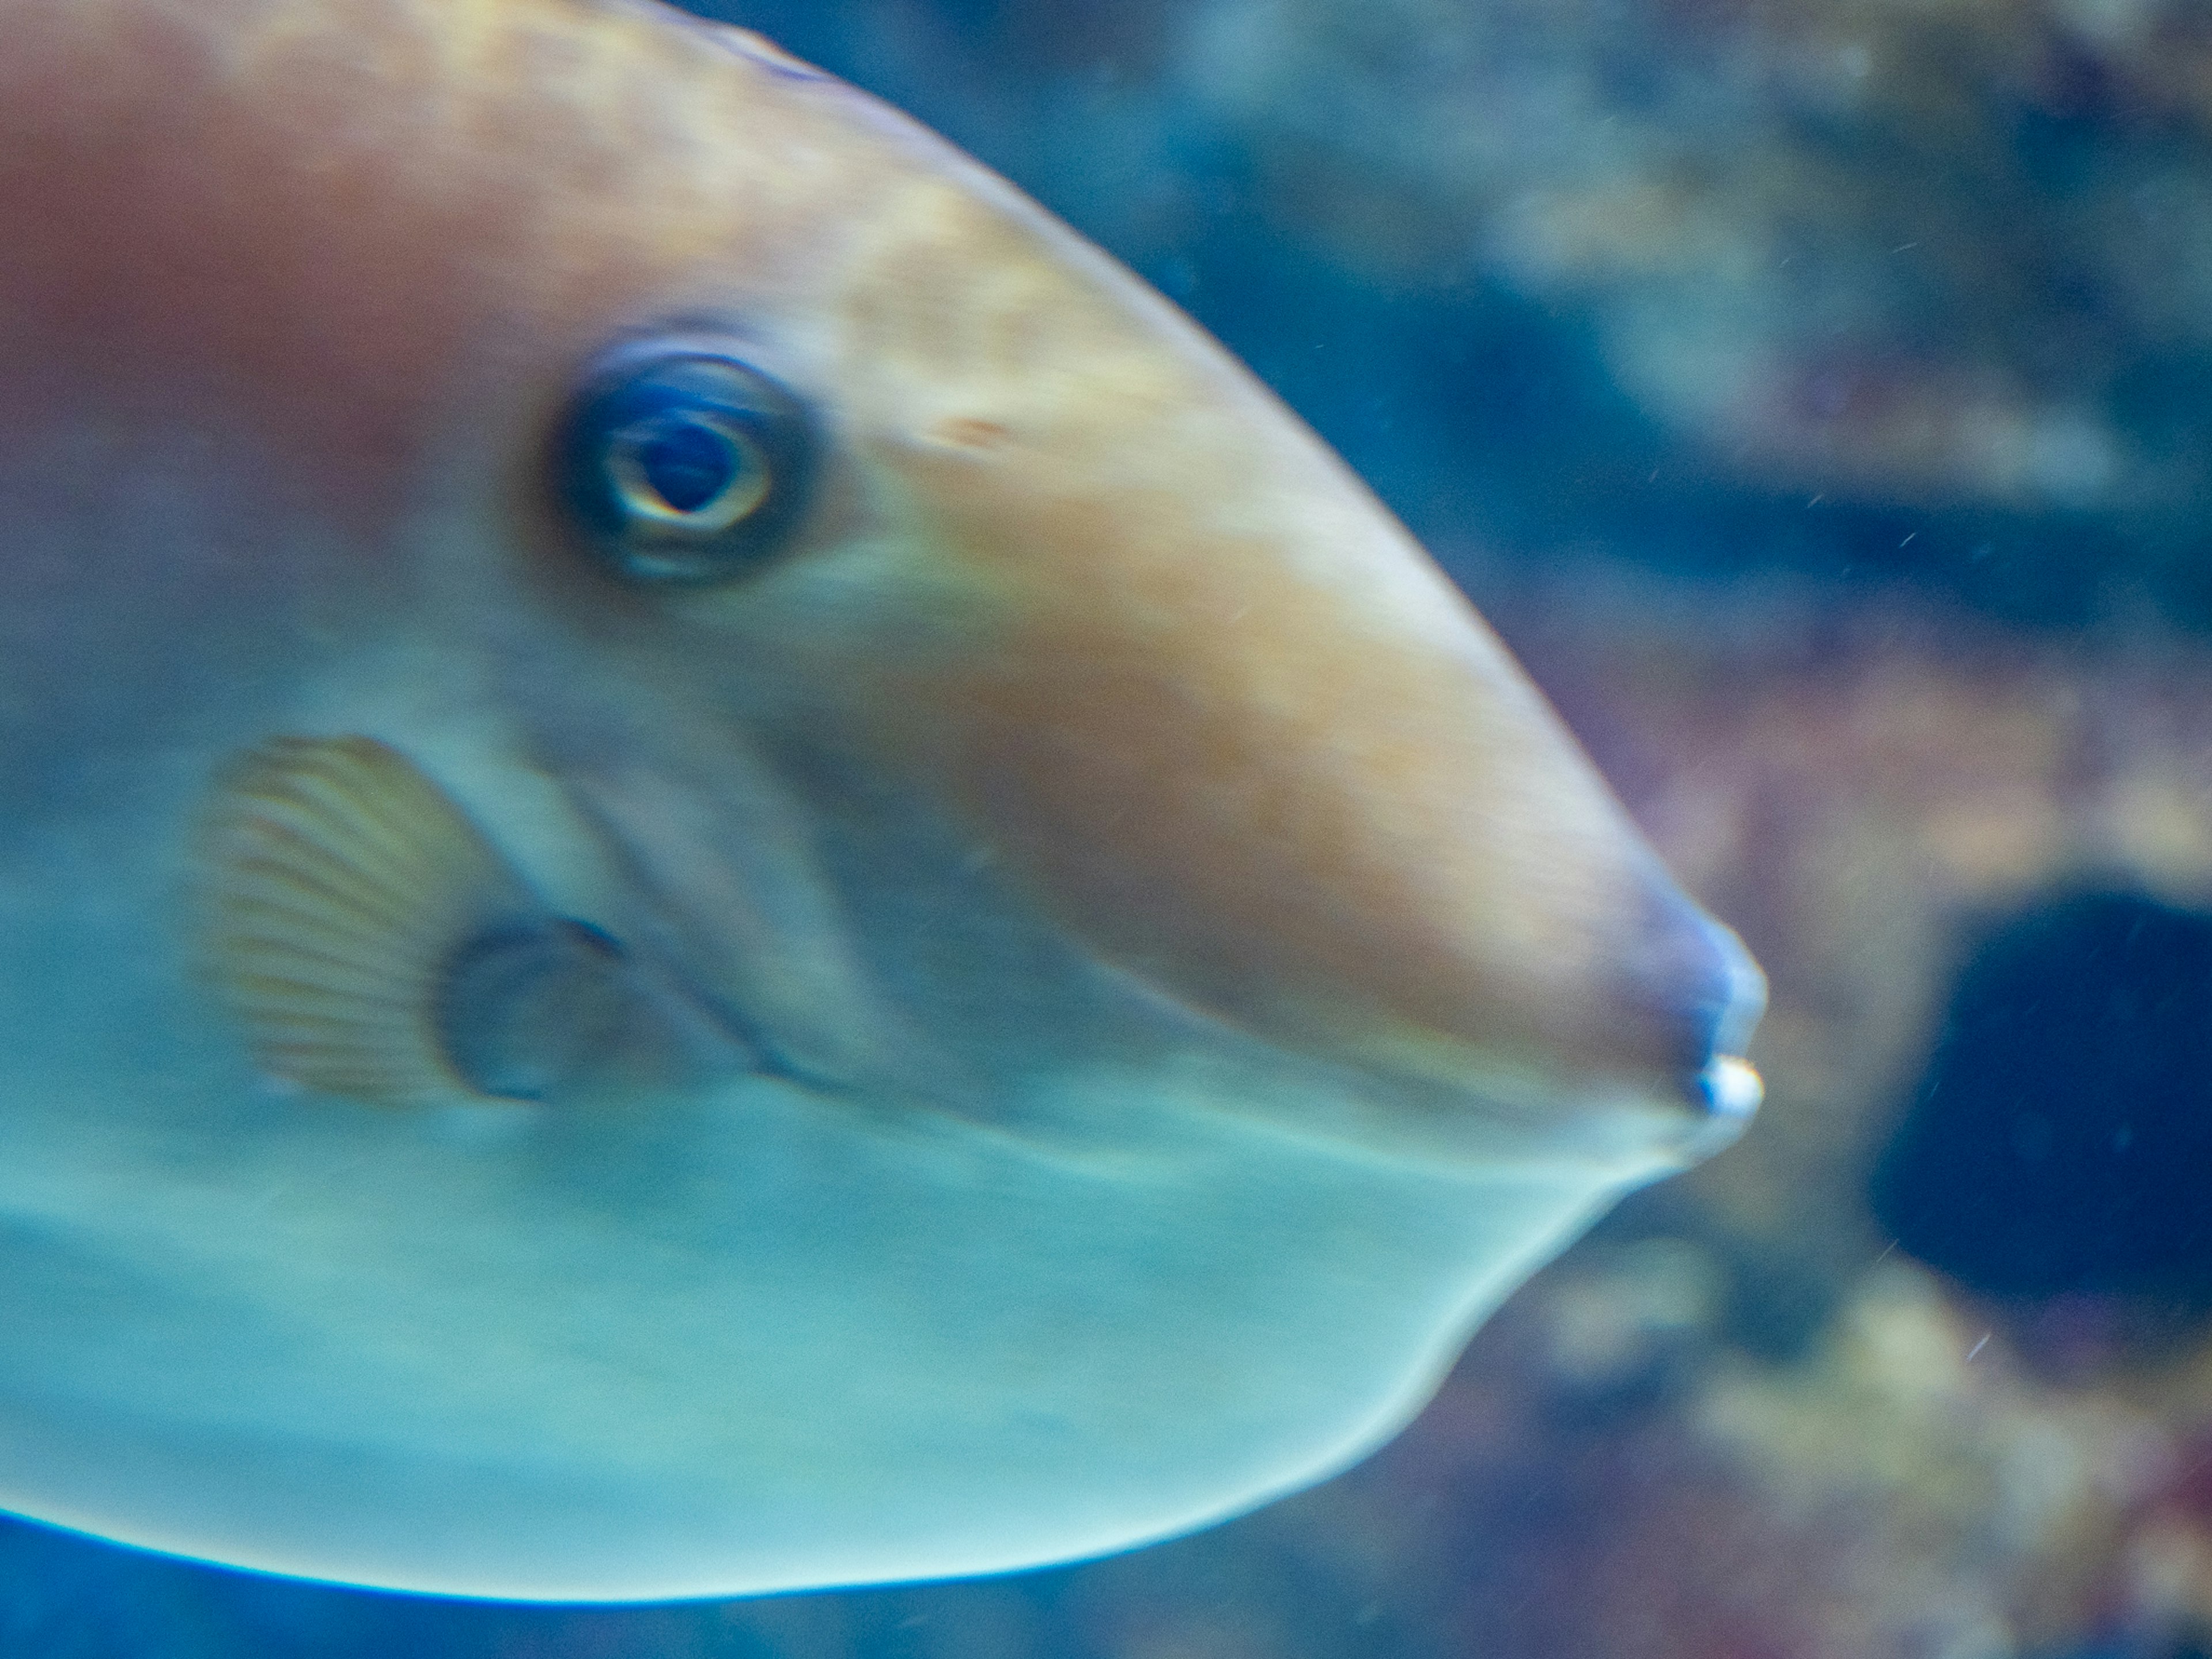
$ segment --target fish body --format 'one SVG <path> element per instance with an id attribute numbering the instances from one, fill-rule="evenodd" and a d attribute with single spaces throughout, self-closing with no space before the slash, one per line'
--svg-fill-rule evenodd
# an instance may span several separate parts
<path id="1" fill-rule="evenodd" d="M 20 0 L 0 54 L 0 1508 L 162 1550 L 348 1583 L 528 1598 L 714 1595 L 988 1571 L 1103 1552 L 1204 1524 L 1343 1467 L 1417 1410 L 1478 1319 L 1617 1195 L 1725 1144 L 1757 1097 L 1741 1054 L 1761 996 L 1749 958 L 1668 879 L 1562 727 L 1448 581 L 1324 446 L 1172 307 L 993 176 L 894 112 L 750 36 L 629 0 Z"/>

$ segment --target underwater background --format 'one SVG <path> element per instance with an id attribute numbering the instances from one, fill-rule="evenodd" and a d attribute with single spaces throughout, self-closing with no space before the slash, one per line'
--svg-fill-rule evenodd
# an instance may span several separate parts
<path id="1" fill-rule="evenodd" d="M 1206 1534 L 1096 1564 L 981 1583 L 640 1609 L 527 1608 L 373 1595 L 210 1571 L 0 1521 L 0 1654 L 6 1659 L 394 1655 L 709 1659 L 2199 1659 L 2212 1648 L 2212 13 L 2196 0 L 720 0 L 710 8 L 895 100 L 1006 173 L 1191 309 L 1337 445 L 1463 583 L 1551 694 L 1685 882 L 1741 932 L 1771 975 L 1773 1007 L 1753 1051 L 1770 1101 L 1747 1139 L 1705 1169 L 1635 1198 L 1507 1306 L 1404 1437 L 1339 1480 Z"/>

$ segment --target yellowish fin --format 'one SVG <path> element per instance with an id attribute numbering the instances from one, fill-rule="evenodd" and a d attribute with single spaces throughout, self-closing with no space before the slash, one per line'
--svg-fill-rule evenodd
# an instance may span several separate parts
<path id="1" fill-rule="evenodd" d="M 619 1043 L 631 993 L 622 974 L 620 946 L 595 927 L 551 914 L 460 808 L 400 753 L 369 738 L 283 738 L 254 749 L 219 789 L 207 844 L 208 933 L 211 969 L 262 1066 L 304 1087 L 383 1104 L 416 1104 L 488 1097 L 541 1099 Z"/>

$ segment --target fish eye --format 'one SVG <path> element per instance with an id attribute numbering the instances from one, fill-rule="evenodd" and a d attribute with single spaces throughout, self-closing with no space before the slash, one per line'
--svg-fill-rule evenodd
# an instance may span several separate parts
<path id="1" fill-rule="evenodd" d="M 619 575 L 641 584 L 706 585 L 732 580 L 758 567 L 782 544 L 801 514 L 808 495 L 816 445 L 814 422 L 808 407 L 780 382 L 737 356 L 690 347 L 625 356 L 587 381 L 568 409 L 554 460 L 566 504 L 600 557 Z"/>

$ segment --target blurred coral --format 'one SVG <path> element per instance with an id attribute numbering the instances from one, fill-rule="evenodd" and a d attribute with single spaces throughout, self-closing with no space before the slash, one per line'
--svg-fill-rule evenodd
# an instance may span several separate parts
<path id="1" fill-rule="evenodd" d="M 1182 70 L 1200 102 L 1223 112 L 1258 149 L 1284 223 L 1392 279 L 1446 283 L 1477 270 L 1546 303 L 1586 307 L 1614 379 L 1650 412 L 1730 471 L 1792 487 L 1923 505 L 1963 502 L 2080 509 L 2182 498 L 2203 483 L 2204 466 L 2127 404 L 2132 382 L 2166 353 L 2201 354 L 2212 343 L 2212 30 L 2200 8 L 2148 0 L 1847 0 L 1711 4 L 1674 0 L 1496 0 L 1474 6 L 1427 0 L 1219 0 L 1202 9 Z"/>
<path id="2" fill-rule="evenodd" d="M 841 59 L 993 160 L 1170 289 L 1271 377 L 1425 532 L 1474 528 L 1523 557 L 1584 538 L 1657 565 L 1930 579 L 2004 613 L 2082 618 L 2138 590 L 2195 623 L 2212 617 L 2197 504 L 2212 476 L 2212 15 L 2196 0 L 1133 0 L 1059 9 L 977 0 L 718 0 Z"/>

